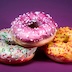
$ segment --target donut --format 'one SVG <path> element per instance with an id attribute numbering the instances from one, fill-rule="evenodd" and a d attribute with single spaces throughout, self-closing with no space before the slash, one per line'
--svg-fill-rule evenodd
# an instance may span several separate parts
<path id="1" fill-rule="evenodd" d="M 15 20 L 11 22 L 11 30 L 13 34 L 13 38 L 16 43 L 25 47 L 38 47 L 43 45 L 47 43 L 53 39 L 56 33 L 58 25 L 56 24 L 58 23 L 55 23 L 51 16 L 48 14 L 43 13 L 45 12 L 36 11 L 34 12 L 29 12 L 22 14 L 24 15 L 19 15 L 19 17 L 15 18 Z"/>
<path id="2" fill-rule="evenodd" d="M 9 43 L 15 44 L 15 42 L 14 42 L 12 37 L 11 28 L 7 28 L 5 29 L 1 29 L 0 32 L 0 40 L 4 40 Z"/>
<path id="3" fill-rule="evenodd" d="M 9 29 L 3 29 L 0 31 L 0 61 L 1 63 L 5 63 L 5 64 L 20 64 L 20 63 L 26 62 L 32 59 L 34 56 L 35 55 L 35 51 L 36 51 L 37 47 L 34 47 L 34 48 L 29 48 L 29 49 L 16 44 L 13 44 L 13 43 L 6 42 L 9 41 L 12 42 L 12 40 L 11 40 L 12 38 L 11 38 L 11 34 L 7 32 L 10 31 L 10 28 Z M 9 40 L 7 40 L 8 38 Z M 3 31 L 5 31 L 3 32 Z M 1 35 L 1 34 L 3 34 Z M 6 36 L 4 37 L 4 36 Z M 6 38 L 6 40 L 5 39 Z M 4 33 L 5 33 L 5 34 Z M 3 37 L 2 36 L 3 36 Z M 7 40 L 7 41 L 6 41 Z"/>
<path id="4" fill-rule="evenodd" d="M 53 60 L 57 62 L 63 63 L 67 63 L 72 62 L 72 28 L 68 27 L 60 27 L 57 31 L 56 35 L 53 40 L 49 43 L 48 43 L 46 48 L 45 49 L 46 55 Z"/>

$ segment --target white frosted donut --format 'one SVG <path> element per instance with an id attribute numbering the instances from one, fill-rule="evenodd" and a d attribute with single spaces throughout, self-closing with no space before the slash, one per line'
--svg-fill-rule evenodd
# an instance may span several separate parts
<path id="1" fill-rule="evenodd" d="M 8 29 L 2 29 L 0 32 L 0 62 L 8 64 L 17 64 L 25 62 L 31 60 L 34 56 L 35 52 L 37 48 L 37 47 L 27 49 L 27 48 L 17 45 L 13 43 L 10 42 L 13 42 L 11 34 L 10 28 L 6 28 Z"/>
<path id="2" fill-rule="evenodd" d="M 29 48 L 29 49 L 22 47 L 18 45 L 11 45 L 7 44 L 4 40 L 0 40 L 0 62 L 8 64 L 17 64 L 25 62 L 31 60 L 34 56 L 34 54 L 37 48 L 36 47 L 34 48 Z"/>

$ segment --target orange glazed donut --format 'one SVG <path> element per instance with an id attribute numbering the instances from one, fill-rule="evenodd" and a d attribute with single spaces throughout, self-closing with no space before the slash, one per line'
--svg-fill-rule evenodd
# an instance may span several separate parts
<path id="1" fill-rule="evenodd" d="M 45 51 L 46 51 L 47 56 L 51 58 L 53 60 L 59 62 L 63 62 L 64 63 L 68 62 L 72 62 L 72 29 L 69 27 L 60 27 L 57 32 L 55 38 L 54 36 L 53 42 L 52 40 L 49 44 L 48 42 L 48 46 Z"/>
<path id="2" fill-rule="evenodd" d="M 13 35 L 13 37 L 14 41 L 20 45 L 24 46 L 25 47 L 38 47 L 44 45 L 53 39 L 55 35 L 57 30 L 56 31 L 57 26 L 57 22 L 56 24 L 53 19 L 52 20 L 52 16 L 51 18 L 49 14 L 45 14 L 44 12 L 35 11 L 37 12 L 27 12 L 26 14 L 20 15 L 19 16 L 19 17 L 14 20 L 11 24 L 12 25 L 11 28 Z"/>

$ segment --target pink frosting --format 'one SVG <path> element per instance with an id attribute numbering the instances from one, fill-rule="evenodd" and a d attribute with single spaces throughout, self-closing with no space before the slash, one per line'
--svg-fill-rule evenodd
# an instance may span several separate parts
<path id="1" fill-rule="evenodd" d="M 25 14 L 21 15 L 20 14 L 18 18 L 14 18 L 16 19 L 11 23 L 11 26 L 12 24 L 11 29 L 15 37 L 25 42 L 34 42 L 42 40 L 51 36 L 55 33 L 57 27 L 57 23 L 54 22 L 52 18 L 52 16 L 51 18 L 49 14 L 45 14 L 44 12 L 40 12 L 36 11 L 38 12 L 29 12 Z M 30 25 L 34 25 L 33 29 L 31 26 L 30 28 Z"/>

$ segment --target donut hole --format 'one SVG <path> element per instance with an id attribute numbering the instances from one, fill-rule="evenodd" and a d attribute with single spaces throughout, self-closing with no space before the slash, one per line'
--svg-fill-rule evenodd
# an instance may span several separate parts
<path id="1" fill-rule="evenodd" d="M 27 26 L 31 28 L 35 28 L 39 27 L 38 23 L 36 22 L 31 23 L 33 24 L 31 24 Z"/>

